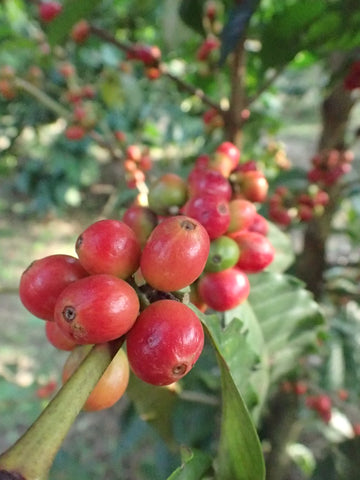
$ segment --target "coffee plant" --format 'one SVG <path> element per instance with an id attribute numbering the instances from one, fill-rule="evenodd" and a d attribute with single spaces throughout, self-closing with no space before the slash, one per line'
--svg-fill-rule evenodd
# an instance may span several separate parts
<path id="1" fill-rule="evenodd" d="M 0 126 L 4 184 L 7 214 L 38 218 L 86 212 L 91 221 L 73 238 L 74 255 L 57 252 L 24 263 L 18 293 L 22 306 L 44 326 L 45 339 L 55 348 L 68 353 L 61 375 L 62 387 L 49 382 L 38 394 L 47 400 L 44 410 L 21 437 L 0 454 L 0 480 L 47 480 L 67 435 L 80 413 L 104 410 L 125 402 L 162 437 L 169 461 L 161 478 L 199 480 L 357 479 L 358 471 L 357 449 L 360 435 L 359 384 L 359 204 L 356 109 L 360 91 L 359 38 L 360 17 L 357 2 L 336 0 L 298 1 L 246 0 L 90 1 L 82 2 L 44 0 L 27 2 L 6 0 L 0 7 Z M 277 136 L 284 127 L 283 112 L 276 111 L 277 100 L 286 95 L 299 101 L 310 87 L 297 81 L 308 72 L 316 72 L 319 136 L 315 150 L 295 166 Z M 118 462 L 113 478 L 144 478 L 139 472 L 127 475 Z M 340 242 L 346 242 L 347 257 L 337 255 Z M 118 453 L 127 439 L 119 437 Z M 158 471 L 145 478 L 160 478 Z"/>

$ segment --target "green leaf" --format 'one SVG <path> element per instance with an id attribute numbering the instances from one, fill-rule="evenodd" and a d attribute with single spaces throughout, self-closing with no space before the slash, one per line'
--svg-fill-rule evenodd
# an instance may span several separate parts
<path id="1" fill-rule="evenodd" d="M 147 422 L 155 428 L 170 448 L 176 447 L 176 443 L 173 436 L 172 425 L 172 414 L 177 395 L 175 391 L 165 387 L 155 387 L 140 380 L 135 375 L 131 375 L 127 390 L 127 394 L 134 403 L 136 409 L 141 419 Z"/>
<path id="2" fill-rule="evenodd" d="M 182 0 L 179 9 L 179 13 L 180 17 L 185 24 L 197 32 L 203 35 L 205 34 L 203 23 L 203 12 L 205 0 Z"/>
<path id="3" fill-rule="evenodd" d="M 304 284 L 294 277 L 270 272 L 263 272 L 255 275 L 249 275 L 250 287 L 249 301 L 260 324 L 262 330 L 271 364 L 271 380 L 276 381 L 295 367 L 298 359 L 303 354 L 311 347 L 315 347 L 319 329 L 324 322 L 319 306 L 314 300 L 311 293 L 304 288 Z"/>
<path id="4" fill-rule="evenodd" d="M 222 399 L 222 415 L 219 451 L 216 463 L 217 478 L 224 480 L 264 480 L 265 470 L 261 447 L 254 424 L 242 395 L 239 390 L 239 385 L 250 387 L 249 380 L 253 368 L 259 365 L 260 357 L 255 353 L 247 339 L 250 334 L 244 328 L 244 322 L 237 318 L 233 318 L 230 323 L 223 328 L 217 315 L 203 315 L 195 307 L 191 306 L 202 320 L 215 349 L 221 373 Z"/>
<path id="5" fill-rule="evenodd" d="M 210 456 L 199 450 L 190 450 L 186 448 L 183 448 L 181 454 L 182 452 L 182 465 L 175 470 L 170 476 L 167 480 L 199 480 L 203 479 L 204 474 L 211 468 L 212 459 Z"/>
<path id="6" fill-rule="evenodd" d="M 217 477 L 222 480 L 265 480 L 265 469 L 261 446 L 254 426 L 248 411 L 239 391 L 238 391 L 225 361 L 220 352 L 218 352 L 218 359 L 221 371 L 222 395 L 222 414 L 220 440 L 219 450 L 216 463 Z"/>
<path id="7" fill-rule="evenodd" d="M 260 54 L 265 67 L 280 67 L 285 65 L 293 59 L 297 53 L 305 47 L 305 39 L 307 31 L 316 21 L 318 21 L 327 9 L 327 4 L 325 0 L 318 0 L 315 2 L 312 0 L 302 0 L 301 2 L 297 2 L 286 5 L 281 11 L 275 14 L 265 26 L 263 30 L 261 39 L 262 47 Z"/>
<path id="8" fill-rule="evenodd" d="M 268 271 L 277 272 L 283 272 L 287 270 L 291 265 L 294 261 L 295 257 L 292 245 L 289 236 L 280 230 L 276 225 L 269 221 L 268 220 L 269 230 L 267 236 L 273 246 L 275 250 L 275 257 L 273 261 L 267 268 Z"/>
<path id="9" fill-rule="evenodd" d="M 81 1 L 65 0 L 63 4 L 63 8 L 61 12 L 51 23 L 48 30 L 48 36 L 49 42 L 52 46 L 63 43 L 69 35 L 69 33 L 73 25 L 82 18 L 87 18 L 91 13 L 101 2 L 101 0 L 91 0 Z"/>

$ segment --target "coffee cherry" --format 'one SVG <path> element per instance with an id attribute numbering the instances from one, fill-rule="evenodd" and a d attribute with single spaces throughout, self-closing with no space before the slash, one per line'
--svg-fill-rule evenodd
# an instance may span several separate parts
<path id="1" fill-rule="evenodd" d="M 175 291 L 183 288 L 191 284 L 199 277 L 203 270 L 206 263 L 209 252 L 210 244 L 209 236 L 203 226 L 195 220 L 186 216 L 176 216 L 166 218 L 153 230 L 145 246 L 141 257 L 140 264 L 141 270 L 144 277 L 149 284 L 155 288 L 162 291 Z"/>
<path id="2" fill-rule="evenodd" d="M 189 182 L 189 193 L 191 197 L 198 196 L 203 194 L 216 196 L 219 199 L 230 201 L 232 194 L 231 186 L 229 182 L 220 172 L 197 167 L 190 174 L 188 178 Z"/>
<path id="3" fill-rule="evenodd" d="M 86 270 L 92 274 L 104 273 L 109 274 L 125 279 L 135 272 L 139 266 L 141 250 L 140 244 L 135 234 L 130 227 L 123 222 L 116 220 L 106 219 L 95 222 L 82 232 L 77 239 L 75 248 L 81 263 Z"/>
<path id="4" fill-rule="evenodd" d="M 126 336 L 128 358 L 131 368 L 138 377 L 148 383 L 155 385 L 167 385 L 177 381 L 189 372 L 196 362 L 202 351 L 204 343 L 204 334 L 201 322 L 192 310 L 182 303 L 172 300 L 161 300 L 151 304 L 141 313 L 133 327 Z"/>
<path id="5" fill-rule="evenodd" d="M 88 275 L 88 274 L 77 259 L 69 255 L 55 254 L 57 255 L 51 255 L 35 261 L 24 271 L 20 279 L 19 292 L 20 299 L 26 309 L 30 311 L 36 317 L 46 320 L 53 320 L 55 303 L 61 292 L 71 283 Z"/>
<path id="6" fill-rule="evenodd" d="M 231 172 L 236 168 L 239 162 L 240 158 L 240 152 L 238 148 L 234 144 L 230 142 L 222 142 L 217 148 L 210 162 L 210 168 L 214 168 L 222 173 L 225 178 L 229 177 Z"/>
<path id="7" fill-rule="evenodd" d="M 236 242 L 230 238 L 225 236 L 221 236 L 211 241 L 209 255 L 206 263 L 205 270 L 207 272 L 218 272 L 235 266 L 238 260 L 240 255 L 240 251 L 238 246 Z"/>
<path id="8" fill-rule="evenodd" d="M 86 41 L 89 36 L 90 32 L 90 26 L 88 22 L 84 19 L 83 19 L 79 21 L 73 26 L 70 34 L 72 39 L 77 43 L 82 43 Z"/>
<path id="9" fill-rule="evenodd" d="M 235 199 L 229 202 L 230 218 L 230 223 L 227 232 L 231 233 L 246 229 L 250 227 L 254 220 L 256 213 L 256 209 L 255 205 L 251 202 L 247 200 L 243 199 Z"/>
<path id="10" fill-rule="evenodd" d="M 232 237 L 237 244 L 240 250 L 240 256 L 236 266 L 247 273 L 255 273 L 264 270 L 273 260 L 275 255 L 275 251 L 269 240 L 261 234 L 254 232 L 245 231 L 236 233 Z"/>
<path id="11" fill-rule="evenodd" d="M 258 213 L 256 213 L 252 223 L 251 224 L 248 228 L 249 231 L 255 232 L 263 235 L 266 236 L 268 232 L 269 228 L 269 226 L 267 221 L 265 217 Z"/>
<path id="12" fill-rule="evenodd" d="M 111 275 L 101 274 L 87 277 L 70 284 L 60 295 L 55 306 L 55 320 L 63 332 L 79 344 L 104 343 L 122 336 L 131 328 L 135 321 L 139 311 L 139 301 L 135 290 L 125 281 Z"/>
<path id="13" fill-rule="evenodd" d="M 214 239 L 224 234 L 228 229 L 230 222 L 230 218 L 229 205 L 227 201 L 218 198 L 213 195 L 207 195 L 203 194 L 192 198 L 186 204 L 184 213 L 190 217 L 195 219 L 201 223 L 206 230 L 211 240 Z"/>
<path id="14" fill-rule="evenodd" d="M 224 311 L 232 309 L 246 300 L 250 292 L 250 285 L 246 274 L 237 268 L 229 268 L 229 269 L 214 273 L 205 273 L 199 280 L 198 288 L 200 296 L 209 307 L 217 311 Z"/>
<path id="15" fill-rule="evenodd" d="M 187 199 L 187 183 L 179 176 L 172 173 L 167 173 L 157 179 L 155 183 L 150 186 L 148 197 L 149 207 L 156 213 L 160 215 L 166 215 L 170 213 L 175 209 L 175 213 L 178 213 L 178 209 L 183 206 Z"/>
<path id="16" fill-rule="evenodd" d="M 86 135 L 86 131 L 84 127 L 80 125 L 71 125 L 66 128 L 65 133 L 66 138 L 69 140 L 75 141 L 80 140 Z"/>
<path id="17" fill-rule="evenodd" d="M 60 350 L 69 351 L 73 350 L 76 347 L 77 343 L 66 335 L 63 332 L 59 327 L 56 322 L 52 321 L 45 321 L 45 333 L 48 341 L 56 348 Z"/>
<path id="18" fill-rule="evenodd" d="M 40 19 L 44 22 L 50 22 L 59 15 L 62 9 L 62 5 L 58 2 L 54 1 L 48 1 L 44 2 L 39 3 L 39 15 Z"/>
<path id="19" fill-rule="evenodd" d="M 127 357 L 124 351 L 121 348 L 116 354 L 108 366 L 86 401 L 83 407 L 83 411 L 97 411 L 112 407 L 124 394 L 128 386 L 130 369 Z M 71 352 L 64 365 L 62 375 L 62 379 L 63 385 L 68 380 L 88 354 L 90 349 L 88 345 L 78 346 Z"/>
<path id="20" fill-rule="evenodd" d="M 143 248 L 147 240 L 151 233 L 158 223 L 158 219 L 157 216 L 150 208 L 142 206 L 137 205 L 133 205 L 126 210 L 123 214 L 122 221 L 130 227 L 134 232 L 141 246 Z"/>
<path id="21" fill-rule="evenodd" d="M 268 191 L 269 185 L 263 173 L 259 171 L 250 171 L 242 173 L 241 186 L 241 192 L 247 200 L 253 202 L 257 202 L 261 203 L 265 201 Z"/>

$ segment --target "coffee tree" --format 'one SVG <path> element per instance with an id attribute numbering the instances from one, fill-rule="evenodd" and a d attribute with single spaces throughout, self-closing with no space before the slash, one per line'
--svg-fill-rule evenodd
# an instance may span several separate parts
<path id="1" fill-rule="evenodd" d="M 91 224 L 74 239 L 74 257 L 57 252 L 31 262 L 20 278 L 19 297 L 27 310 L 45 324 L 47 338 L 54 347 L 70 352 L 62 373 L 63 384 L 42 413 L 17 442 L 0 455 L 0 479 L 46 479 L 63 440 L 80 412 L 107 409 L 127 395 L 137 412 L 161 435 L 179 466 L 166 474 L 168 479 L 269 480 L 287 478 L 291 458 L 302 470 L 303 478 L 356 478 L 351 450 L 359 433 L 360 414 L 354 403 L 359 394 L 357 386 L 357 265 L 337 264 L 328 242 L 341 233 L 356 244 L 358 216 L 353 147 L 358 131 L 348 127 L 360 86 L 358 62 L 359 18 L 356 2 L 344 1 L 217 1 L 141 2 L 96 0 L 81 2 L 39 2 L 6 2 L 0 7 L 3 42 L 0 87 L 2 106 L 9 115 L 0 125 L 7 140 L 3 153 L 14 190 L 24 200 L 15 204 L 17 213 L 40 215 L 80 208 L 96 213 Z M 270 139 L 282 126 L 270 102 L 283 93 L 280 79 L 284 73 L 298 74 L 316 66 L 321 82 L 321 132 L 316 151 L 306 161 L 308 168 L 292 167 L 281 144 Z M 184 427 L 179 439 L 174 430 L 174 418 L 191 387 L 197 390 L 180 410 L 188 421 L 201 413 L 208 426 L 195 442 Z M 311 455 L 312 439 L 323 441 L 337 429 L 332 423 L 335 412 L 348 422 L 348 433 L 331 443 L 336 453 L 330 462 L 324 445 L 320 456 Z M 343 373 L 328 381 L 333 369 L 340 351 Z M 25 134 L 29 123 L 37 134 L 29 140 Z M 295 250 L 291 239 L 302 240 L 302 248 Z M 50 140 L 41 133 L 51 123 Z"/>

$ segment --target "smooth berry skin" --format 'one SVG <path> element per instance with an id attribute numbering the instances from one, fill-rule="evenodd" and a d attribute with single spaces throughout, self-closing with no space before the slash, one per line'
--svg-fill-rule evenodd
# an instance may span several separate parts
<path id="1" fill-rule="evenodd" d="M 128 385 L 130 373 L 130 369 L 128 360 L 125 351 L 120 349 L 116 354 L 106 369 L 96 385 L 90 394 L 83 407 L 83 411 L 97 411 L 106 409 L 112 407 L 124 394 Z M 64 365 L 62 373 L 62 382 L 64 385 L 89 353 L 89 347 L 84 345 L 76 347 L 70 354 Z M 103 348 L 111 348 L 109 344 L 104 344 Z"/>
<path id="2" fill-rule="evenodd" d="M 256 213 L 253 221 L 249 227 L 248 228 L 249 231 L 255 232 L 260 234 L 264 236 L 267 236 L 269 229 L 269 225 L 265 217 L 258 213 Z"/>
<path id="3" fill-rule="evenodd" d="M 208 257 L 210 245 L 210 239 L 204 227 L 197 221 L 189 217 L 180 215 L 166 218 L 153 230 L 142 252 L 140 263 L 141 272 L 147 283 L 156 289 L 169 292 L 179 290 L 193 283 L 201 274 L 205 266 Z"/>
<path id="4" fill-rule="evenodd" d="M 237 268 L 230 268 L 221 272 L 213 273 L 205 273 L 200 279 L 198 285 L 199 294 L 202 300 L 212 309 L 218 311 L 225 311 L 234 308 L 246 300 L 250 292 L 250 285 L 246 274 Z"/>
<path id="5" fill-rule="evenodd" d="M 230 218 L 230 222 L 227 232 L 231 233 L 246 229 L 250 227 L 253 222 L 255 218 L 256 213 L 256 209 L 255 205 L 251 202 L 247 200 L 243 199 L 234 199 L 229 202 Z"/>
<path id="6" fill-rule="evenodd" d="M 187 183 L 178 175 L 172 173 L 168 173 L 163 175 L 155 181 L 153 185 L 151 185 L 149 189 L 148 200 L 150 209 L 159 215 L 166 215 L 171 213 L 172 209 L 179 209 L 186 202 L 188 195 Z"/>
<path id="7" fill-rule="evenodd" d="M 111 275 L 101 274 L 87 277 L 71 284 L 60 294 L 55 306 L 55 320 L 65 335 L 72 339 L 79 344 L 93 344 L 104 343 L 118 338 L 125 334 L 133 325 L 139 312 L 139 301 L 135 290 L 125 281 Z"/>
<path id="8" fill-rule="evenodd" d="M 187 202 L 185 210 L 186 215 L 190 216 L 200 222 L 204 227 L 209 235 L 210 239 L 214 239 L 226 233 L 230 223 L 230 218 L 229 203 L 212 195 L 208 195 L 202 194 L 201 196 L 197 196 L 192 198 Z"/>
<path id="9" fill-rule="evenodd" d="M 209 254 L 205 269 L 206 272 L 218 272 L 235 266 L 238 260 L 240 255 L 240 251 L 238 246 L 236 242 L 232 239 L 226 236 L 222 236 L 211 241 Z"/>
<path id="10" fill-rule="evenodd" d="M 244 232 L 239 232 L 232 237 L 236 242 L 240 250 L 240 256 L 236 266 L 240 269 L 247 273 L 256 273 L 265 269 L 273 260 L 275 255 L 275 251 L 268 238 L 258 233 L 246 231 Z"/>
<path id="11" fill-rule="evenodd" d="M 190 197 L 199 196 L 204 194 L 209 195 L 214 195 L 216 198 L 228 201 L 232 198 L 232 190 L 230 182 L 219 172 L 215 170 L 204 169 L 200 168 L 195 168 L 189 175 L 188 179 L 189 181 L 189 191 Z"/>
<path id="12" fill-rule="evenodd" d="M 92 274 L 99 274 L 103 273 L 113 275 L 123 279 L 127 278 L 135 272 L 139 266 L 141 251 L 141 247 L 136 235 L 131 228 L 122 221 L 106 219 L 95 222 L 82 232 L 77 239 L 75 247 L 80 262 L 87 271 Z"/>
<path id="13" fill-rule="evenodd" d="M 249 171 L 242 174 L 241 188 L 241 192 L 245 197 L 248 201 L 263 203 L 266 199 L 268 191 L 269 185 L 267 180 L 261 171 Z"/>
<path id="14" fill-rule="evenodd" d="M 156 214 L 150 208 L 142 206 L 137 205 L 133 205 L 128 208 L 123 214 L 122 221 L 130 227 L 134 232 L 136 236 L 139 241 L 142 249 L 151 233 L 158 223 L 158 218 Z"/>
<path id="15" fill-rule="evenodd" d="M 183 303 L 172 300 L 160 300 L 149 305 L 139 316 L 134 326 L 128 333 L 126 337 L 128 359 L 132 370 L 142 380 L 153 385 L 168 385 L 177 381 L 190 371 L 201 354 L 204 343 L 204 334 L 202 324 L 194 312 Z"/>
<path id="16" fill-rule="evenodd" d="M 70 351 L 74 349 L 77 345 L 77 343 L 62 332 L 62 331 L 59 327 L 56 322 L 52 321 L 47 321 L 45 324 L 45 333 L 48 341 L 56 348 L 60 350 L 66 351 Z"/>
<path id="17" fill-rule="evenodd" d="M 50 22 L 56 18 L 60 13 L 62 9 L 62 5 L 58 2 L 54 1 L 45 1 L 40 3 L 39 7 L 39 15 L 40 19 L 44 22 Z"/>
<path id="18" fill-rule="evenodd" d="M 19 287 L 19 294 L 21 302 L 29 312 L 40 319 L 52 321 L 54 318 L 54 310 L 56 301 L 61 292 L 71 283 L 84 277 L 88 276 L 88 272 L 83 268 L 78 259 L 69 255 L 58 254 L 51 255 L 35 261 L 24 271 L 21 277 Z"/>

